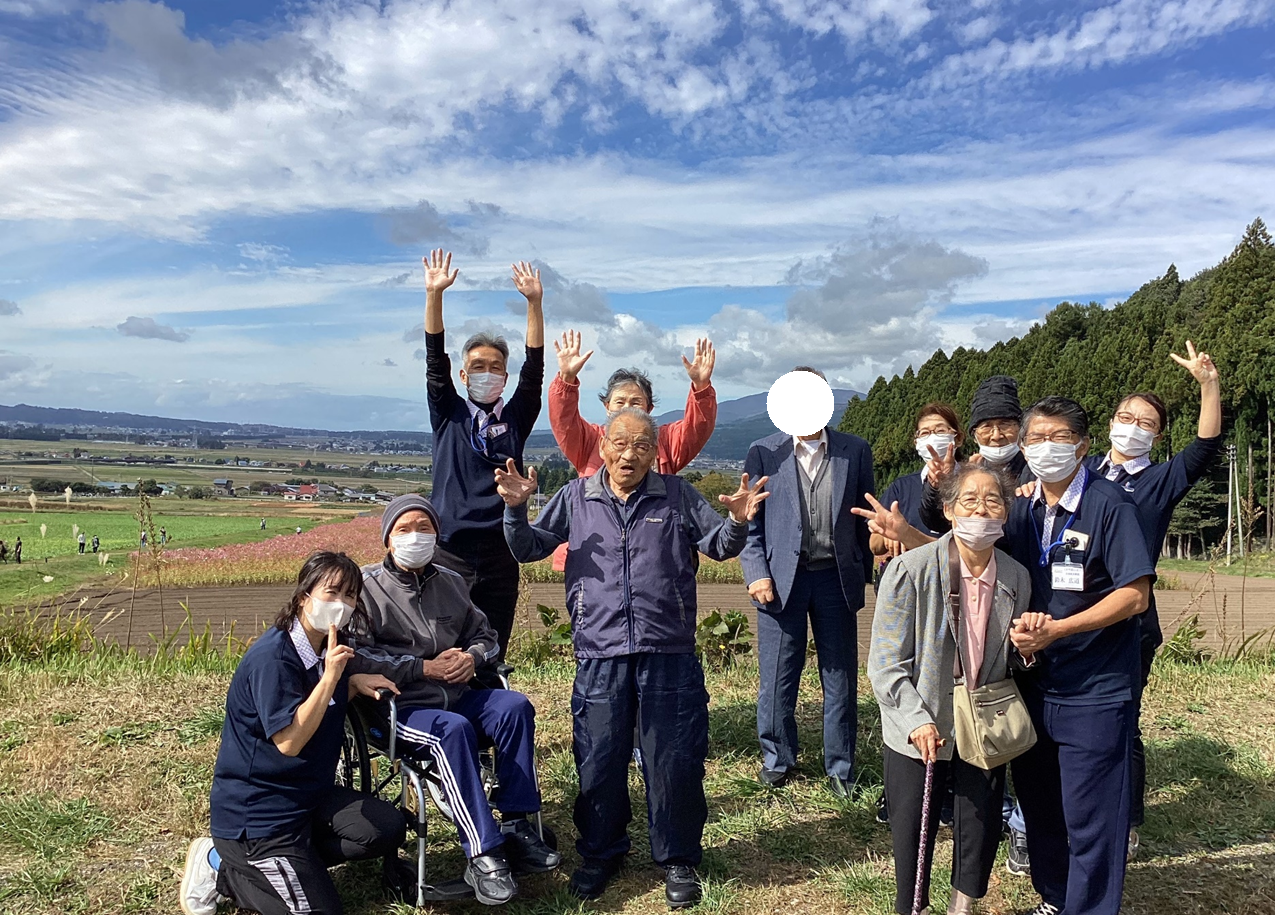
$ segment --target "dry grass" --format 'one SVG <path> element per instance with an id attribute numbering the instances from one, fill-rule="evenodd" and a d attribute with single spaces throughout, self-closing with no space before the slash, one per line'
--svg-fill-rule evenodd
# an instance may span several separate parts
<path id="1" fill-rule="evenodd" d="M 177 878 L 189 837 L 206 831 L 208 793 L 228 673 L 213 663 L 158 667 L 118 658 L 52 670 L 35 666 L 0 670 L 0 911 L 36 915 L 71 912 L 140 913 L 176 911 Z M 1246 664 L 1195 668 L 1165 665 L 1157 669 L 1148 698 L 1145 727 L 1149 743 L 1152 790 L 1142 858 L 1130 868 L 1125 913 L 1275 913 L 1275 667 Z M 703 911 L 797 915 L 839 911 L 889 913 L 894 889 L 888 830 L 874 823 L 872 806 L 880 776 L 880 741 L 874 704 L 861 701 L 859 761 L 865 792 L 852 801 L 826 793 L 820 773 L 818 679 L 810 672 L 803 684 L 799 713 L 806 774 L 782 790 L 762 789 L 755 780 L 758 761 L 754 729 L 756 668 L 745 664 L 712 677 L 711 754 L 706 782 L 710 801 Z M 539 709 L 538 743 L 547 817 L 563 837 L 568 860 L 562 873 L 526 879 L 524 896 L 505 911 L 530 915 L 587 911 L 664 913 L 661 875 L 649 862 L 640 782 L 630 783 L 636 814 L 632 862 L 600 902 L 583 907 L 565 894 L 566 877 L 575 861 L 569 811 L 576 784 L 570 754 L 569 663 L 551 663 L 516 675 Z M 350 913 L 387 912 L 378 895 L 376 866 L 356 864 L 335 872 Z M 983 911 L 995 915 L 1020 911 L 1035 903 L 1029 883 L 998 868 Z M 435 876 L 457 872 L 461 864 L 453 829 L 435 817 L 430 837 Z M 950 837 L 942 832 L 936 885 L 950 860 Z M 457 906 L 446 910 L 476 914 L 478 905 Z"/>

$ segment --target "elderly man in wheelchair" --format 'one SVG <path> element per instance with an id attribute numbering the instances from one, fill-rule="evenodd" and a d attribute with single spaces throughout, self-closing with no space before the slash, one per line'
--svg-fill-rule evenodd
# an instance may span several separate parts
<path id="1" fill-rule="evenodd" d="M 468 862 L 463 879 L 481 904 L 505 904 L 517 894 L 516 873 L 543 873 L 557 868 L 562 857 L 546 843 L 539 815 L 541 799 L 534 768 L 534 709 L 525 695 L 507 688 L 507 667 L 497 671 L 492 664 L 498 653 L 497 636 L 482 612 L 472 604 L 464 578 L 434 563 L 438 516 L 428 498 L 410 493 L 391 501 L 382 518 L 382 536 L 388 551 L 384 562 L 364 567 L 363 601 L 370 620 L 370 644 L 359 644 L 349 665 L 354 673 L 381 674 L 394 682 L 400 694 L 393 701 L 357 705 L 355 719 L 367 732 L 353 737 L 359 770 L 369 780 L 365 739 L 399 766 L 405 796 L 412 787 L 420 805 L 423 784 L 457 827 Z M 425 896 L 423 835 L 418 858 L 418 902 Z M 418 832 L 424 832 L 423 807 L 417 806 Z M 499 823 L 493 816 L 493 804 L 501 815 Z"/>

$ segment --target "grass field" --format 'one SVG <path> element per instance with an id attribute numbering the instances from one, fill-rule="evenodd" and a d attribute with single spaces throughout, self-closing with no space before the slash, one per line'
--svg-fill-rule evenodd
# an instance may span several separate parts
<path id="1" fill-rule="evenodd" d="M 119 500 L 122 504 L 118 510 L 99 510 L 96 506 L 67 511 L 26 511 L 0 510 L 0 538 L 10 546 L 10 561 L 0 565 L 0 607 L 60 594 L 85 584 L 116 579 L 129 567 L 129 553 L 138 547 L 139 524 L 129 509 L 136 509 L 136 500 Z M 204 503 L 202 513 L 168 510 L 168 505 L 156 504 L 155 529 L 165 528 L 169 538 L 168 550 L 219 548 L 230 544 L 251 543 L 293 532 L 298 525 L 306 532 L 326 519 L 353 516 L 353 510 L 324 510 L 314 505 L 281 513 L 277 505 L 260 506 L 245 502 L 242 515 L 217 510 L 224 506 Z M 101 552 L 110 556 L 104 565 L 86 544 L 86 555 L 79 556 L 75 533 L 77 527 L 85 533 L 89 545 L 95 533 L 101 540 Z M 23 542 L 23 563 L 19 566 L 12 558 L 12 547 L 19 536 Z M 267 530 L 260 530 L 260 518 L 267 517 Z M 193 503 L 180 503 L 183 509 Z"/>
<path id="2" fill-rule="evenodd" d="M 16 915 L 172 912 L 187 840 L 207 830 L 208 792 L 232 661 L 197 641 L 184 655 L 141 659 L 102 652 L 53 654 L 39 664 L 11 663 L 0 671 L 0 911 Z M 1149 819 L 1143 833 L 1143 855 L 1130 869 L 1124 910 L 1127 915 L 1274 912 L 1275 891 L 1275 666 L 1246 662 L 1192 667 L 1160 663 L 1153 674 L 1144 720 L 1149 750 Z M 877 707 L 869 698 L 860 702 L 859 766 L 864 792 L 854 800 L 837 799 L 822 788 L 817 675 L 806 672 L 798 712 L 806 775 L 781 790 L 762 789 L 755 780 L 758 763 L 754 725 L 757 669 L 745 662 L 731 671 L 710 675 L 711 731 L 707 783 L 710 806 L 705 858 L 706 898 L 700 912 L 804 915 L 837 911 L 886 914 L 891 910 L 893 882 L 888 829 L 874 823 L 872 805 L 881 777 Z M 576 785 L 570 750 L 570 661 L 557 660 L 521 668 L 515 678 L 538 707 L 539 772 L 549 822 L 560 831 L 567 860 L 561 873 L 525 879 L 524 896 L 504 909 L 512 915 L 588 912 L 665 913 L 660 873 L 649 863 L 640 781 L 632 779 L 635 848 L 629 866 L 599 903 L 582 906 L 565 894 L 566 877 L 575 863 L 569 812 Z M 378 896 L 376 865 L 340 867 L 334 874 L 352 915 L 393 911 Z M 1035 903 L 1028 881 L 1010 877 L 998 866 L 983 912 L 998 915 L 1025 910 Z M 440 879 L 458 873 L 461 863 L 453 829 L 436 816 L 431 827 L 432 873 Z M 936 885 L 950 866 L 950 833 L 940 832 Z M 476 914 L 483 909 L 472 903 L 436 910 Z"/>

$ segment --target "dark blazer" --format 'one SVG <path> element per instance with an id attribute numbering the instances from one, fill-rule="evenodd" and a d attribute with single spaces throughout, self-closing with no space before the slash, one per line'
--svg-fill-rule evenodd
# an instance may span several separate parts
<path id="1" fill-rule="evenodd" d="M 793 436 L 778 433 L 751 444 L 744 469 L 752 481 L 764 475 L 771 477 L 766 489 L 771 493 L 750 523 L 747 540 L 740 557 L 746 582 L 750 584 L 762 578 L 772 579 L 778 604 L 762 608 L 774 613 L 781 612 L 791 592 L 801 552 L 802 520 L 799 472 L 794 452 Z M 855 435 L 828 430 L 828 452 L 833 485 L 833 530 L 834 550 L 845 599 L 852 612 L 864 606 L 864 584 L 871 579 L 873 559 L 869 547 L 869 533 L 865 519 L 851 513 L 852 506 L 867 507 L 864 493 L 874 493 L 873 463 L 869 443 Z"/>

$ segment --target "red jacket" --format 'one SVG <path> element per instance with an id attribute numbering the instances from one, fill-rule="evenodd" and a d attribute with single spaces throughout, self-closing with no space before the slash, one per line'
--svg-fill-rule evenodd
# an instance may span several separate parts
<path id="1" fill-rule="evenodd" d="M 579 409 L 580 385 L 578 381 L 567 383 L 556 373 L 548 389 L 548 403 L 551 426 L 560 450 L 582 478 L 590 476 L 603 466 L 599 445 L 605 427 L 584 420 Z M 696 457 L 708 441 L 715 428 L 717 405 L 715 388 L 710 384 L 698 392 L 691 385 L 683 418 L 660 426 L 658 430 L 657 457 L 653 470 L 658 473 L 676 474 Z M 560 571 L 564 569 L 566 551 L 565 544 L 554 552 L 553 569 Z"/>

